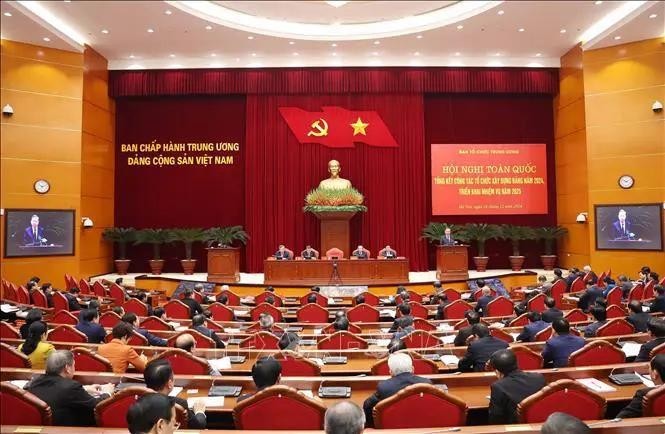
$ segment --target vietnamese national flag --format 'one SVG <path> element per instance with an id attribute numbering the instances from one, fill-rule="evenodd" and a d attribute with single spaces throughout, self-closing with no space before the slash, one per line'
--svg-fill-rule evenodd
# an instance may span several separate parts
<path id="1" fill-rule="evenodd" d="M 371 146 L 386 147 L 398 147 L 397 143 L 382 119 L 376 111 L 354 111 L 335 106 L 322 106 L 323 112 L 311 112 L 295 107 L 280 107 L 279 110 L 282 116 L 300 143 L 318 143 L 327 147 L 338 148 L 354 147 L 354 142 L 361 142 Z"/>

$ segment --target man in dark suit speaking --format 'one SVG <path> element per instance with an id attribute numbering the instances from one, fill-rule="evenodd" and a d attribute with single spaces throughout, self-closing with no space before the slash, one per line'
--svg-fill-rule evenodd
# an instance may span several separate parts
<path id="1" fill-rule="evenodd" d="M 31 225 L 25 229 L 23 236 L 23 241 L 24 245 L 40 245 L 47 242 L 47 240 L 44 235 L 44 228 L 39 226 L 39 217 L 36 215 L 32 215 L 31 220 Z"/>
<path id="2" fill-rule="evenodd" d="M 626 210 L 620 209 L 618 213 L 618 219 L 613 223 L 613 227 L 614 239 L 622 239 L 627 240 L 635 238 L 635 234 L 632 231 L 632 226 L 631 222 L 627 219 L 627 215 Z"/>
<path id="3" fill-rule="evenodd" d="M 450 227 L 446 227 L 444 231 L 444 235 L 441 237 L 440 241 L 440 245 L 446 246 L 455 245 L 456 243 L 452 235 Z"/>

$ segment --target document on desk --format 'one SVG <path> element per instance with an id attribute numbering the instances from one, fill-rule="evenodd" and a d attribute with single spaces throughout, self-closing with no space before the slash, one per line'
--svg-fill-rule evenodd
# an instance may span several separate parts
<path id="1" fill-rule="evenodd" d="M 173 387 L 173 388 L 169 394 L 168 396 L 172 397 L 176 397 L 183 389 L 183 387 Z"/>
<path id="2" fill-rule="evenodd" d="M 506 325 L 500 322 L 495 322 L 489 325 L 490 328 L 504 328 L 505 326 Z"/>
<path id="3" fill-rule="evenodd" d="M 168 324 L 174 328 L 174 329 L 178 327 L 180 327 L 180 323 L 178 322 L 170 321 L 166 324 Z"/>
<path id="4" fill-rule="evenodd" d="M 627 357 L 634 357 L 638 355 L 642 344 L 632 341 L 621 342 L 621 348 L 624 353 Z"/>
<path id="5" fill-rule="evenodd" d="M 589 389 L 596 392 L 612 392 L 617 390 L 617 389 L 597 379 L 593 378 L 584 378 L 575 380 L 582 384 Z"/>
<path id="6" fill-rule="evenodd" d="M 224 327 L 224 332 L 231 334 L 240 333 L 240 328 L 236 328 Z"/>
<path id="7" fill-rule="evenodd" d="M 19 308 L 13 305 L 9 304 L 4 304 L 0 305 L 0 310 L 4 313 L 6 313 L 15 312 L 19 310 Z"/>
<path id="8" fill-rule="evenodd" d="M 225 396 L 219 396 L 211 397 L 208 396 L 204 397 L 199 397 L 187 398 L 188 405 L 190 408 L 193 407 L 194 403 L 199 400 L 204 400 L 206 407 L 224 407 L 225 399 L 224 401 Z"/>
<path id="9" fill-rule="evenodd" d="M 298 392 L 308 397 L 309 398 L 314 399 L 314 395 L 312 391 L 310 390 L 298 390 Z"/>
<path id="10" fill-rule="evenodd" d="M 443 344 L 452 344 L 454 341 L 456 337 L 455 335 L 445 335 L 447 336 L 442 336 L 440 339 Z"/>
<path id="11" fill-rule="evenodd" d="M 571 296 L 567 296 L 563 298 L 565 298 L 573 301 L 579 301 L 579 297 Z"/>
<path id="12" fill-rule="evenodd" d="M 380 311 L 380 315 L 383 316 L 389 316 L 394 318 L 395 316 L 395 311 L 391 309 L 383 309 L 381 310 Z"/>
<path id="13" fill-rule="evenodd" d="M 655 383 L 652 381 L 649 375 L 639 374 L 637 372 L 633 372 L 639 377 L 643 384 L 647 387 L 655 387 Z"/>
<path id="14" fill-rule="evenodd" d="M 388 333 L 390 332 L 390 328 L 380 328 L 381 333 Z"/>
<path id="15" fill-rule="evenodd" d="M 186 326 L 178 326 L 180 327 L 175 327 L 175 331 L 183 331 L 188 330 L 188 327 Z"/>
<path id="16" fill-rule="evenodd" d="M 27 385 L 29 381 L 27 380 L 11 380 L 10 383 L 21 389 L 22 389 Z"/>
<path id="17" fill-rule="evenodd" d="M 442 331 L 450 331 L 454 330 L 454 327 L 451 325 L 447 323 L 442 323 L 437 326 L 437 330 Z"/>
<path id="18" fill-rule="evenodd" d="M 382 347 L 386 347 L 390 344 L 391 340 L 392 339 L 376 339 L 375 341 L 375 345 L 378 346 Z"/>
<path id="19" fill-rule="evenodd" d="M 240 310 L 235 310 L 233 311 L 235 316 L 243 316 L 248 314 L 248 311 Z"/>
<path id="20" fill-rule="evenodd" d="M 223 358 L 215 359 L 209 359 L 208 361 L 210 365 L 210 366 L 219 371 L 232 368 L 231 367 L 231 362 L 229 357 L 221 357 Z"/>
<path id="21" fill-rule="evenodd" d="M 465 293 L 461 294 L 461 296 L 462 301 L 463 300 L 467 300 L 471 298 L 472 296 L 472 294 L 470 293 Z"/>
<path id="22" fill-rule="evenodd" d="M 517 338 L 519 335 L 519 333 L 510 333 L 510 335 L 514 338 L 512 339 L 517 340 Z"/>
<path id="23" fill-rule="evenodd" d="M 458 365 L 459 359 L 457 356 L 453 355 L 440 355 L 440 360 L 443 364 L 447 365 L 451 365 L 455 366 Z"/>

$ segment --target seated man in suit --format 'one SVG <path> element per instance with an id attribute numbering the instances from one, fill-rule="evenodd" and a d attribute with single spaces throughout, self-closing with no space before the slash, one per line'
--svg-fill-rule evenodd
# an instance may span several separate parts
<path id="1" fill-rule="evenodd" d="M 114 384 L 96 385 L 83 385 L 77 381 L 73 380 L 75 372 L 74 359 L 73 354 L 67 350 L 58 350 L 51 353 L 47 358 L 45 374 L 32 379 L 25 387 L 27 391 L 33 394 L 51 407 L 53 425 L 60 426 L 95 426 L 94 409 L 97 404 L 114 393 Z"/>
<path id="2" fill-rule="evenodd" d="M 144 372 L 144 380 L 147 388 L 151 389 L 160 394 L 168 397 L 174 388 L 174 374 L 169 361 L 164 359 L 157 359 L 148 363 Z M 192 408 L 189 408 L 188 401 L 182 398 L 175 397 L 175 402 L 179 405 L 187 410 L 188 429 L 206 429 L 207 423 L 205 412 L 205 399 L 198 399 L 194 401 Z"/>
<path id="3" fill-rule="evenodd" d="M 596 298 L 602 297 L 602 289 L 596 286 L 596 281 L 589 277 L 585 282 L 586 288 L 579 296 L 577 307 L 581 309 L 585 312 L 588 312 L 590 308 L 594 305 Z"/>
<path id="4" fill-rule="evenodd" d="M 567 290 L 570 290 L 570 288 L 573 282 L 578 276 L 579 272 L 579 269 L 573 267 L 569 269 L 568 274 L 564 280 L 565 280 L 567 288 Z"/>
<path id="5" fill-rule="evenodd" d="M 281 377 L 282 368 L 280 363 L 273 358 L 258 359 L 253 366 L 251 372 L 252 378 L 256 388 L 255 393 L 247 393 L 238 397 L 237 402 L 239 402 L 252 396 L 256 393 L 268 387 L 278 384 Z"/>
<path id="6" fill-rule="evenodd" d="M 286 260 L 293 259 L 291 256 L 290 252 L 286 249 L 285 245 L 281 244 L 278 247 L 278 249 L 273 256 L 274 256 L 275 259 L 280 260 Z"/>
<path id="7" fill-rule="evenodd" d="M 260 331 L 265 331 L 273 334 L 279 338 L 283 332 L 279 329 L 275 327 L 275 322 L 273 317 L 269 314 L 265 313 L 261 313 L 259 317 L 259 323 Z"/>
<path id="8" fill-rule="evenodd" d="M 655 313 L 659 312 L 661 313 L 665 313 L 665 286 L 661 285 L 655 285 L 654 288 L 655 297 L 654 301 L 650 304 L 649 309 L 650 313 Z"/>
<path id="9" fill-rule="evenodd" d="M 640 333 L 647 331 L 647 325 L 652 316 L 648 313 L 643 311 L 642 304 L 640 301 L 634 300 L 628 304 L 628 306 L 630 313 L 626 320 L 634 326 L 635 332 Z"/>
<path id="10" fill-rule="evenodd" d="M 127 426 L 129 430 L 130 434 L 173 434 L 179 426 L 177 419 L 177 415 L 175 406 L 176 402 L 175 398 L 156 393 L 151 393 L 141 397 L 129 407 L 126 416 Z"/>
<path id="11" fill-rule="evenodd" d="M 310 260 L 319 258 L 318 257 L 318 252 L 315 250 L 309 245 L 307 245 L 305 249 L 301 252 L 301 257 L 306 260 Z"/>
<path id="12" fill-rule="evenodd" d="M 153 310 L 152 305 L 148 303 L 146 291 L 138 291 L 136 294 L 136 299 L 141 302 L 147 306 L 147 316 L 152 316 L 153 312 Z"/>
<path id="13" fill-rule="evenodd" d="M 456 243 L 455 239 L 453 237 L 451 229 L 447 226 L 444 230 L 444 234 L 441 238 L 440 241 L 440 245 L 444 246 L 448 246 L 455 245 Z"/>
<path id="14" fill-rule="evenodd" d="M 473 372 L 471 371 L 481 372 L 485 370 L 486 363 L 494 352 L 509 347 L 506 342 L 490 335 L 489 328 L 483 324 L 475 324 L 472 329 L 472 334 L 476 338 L 469 344 L 465 356 L 459 360 L 458 368 L 463 372 Z"/>
<path id="15" fill-rule="evenodd" d="M 661 318 L 652 318 L 649 322 L 647 326 L 650 334 L 651 340 L 641 345 L 640 350 L 634 361 L 636 362 L 645 362 L 649 360 L 650 352 L 656 347 L 664 343 L 665 343 L 665 319 Z"/>
<path id="16" fill-rule="evenodd" d="M 358 259 L 368 259 L 369 257 L 369 253 L 362 245 L 358 245 L 357 249 L 352 252 L 352 256 Z"/>
<path id="17" fill-rule="evenodd" d="M 444 308 L 449 304 L 446 293 L 440 292 L 430 298 L 430 302 L 436 305 L 437 309 L 435 319 L 440 320 L 445 319 Z"/>
<path id="18" fill-rule="evenodd" d="M 413 362 L 410 356 L 405 353 L 392 353 L 388 359 L 388 365 L 391 377 L 390 379 L 384 380 L 378 383 L 376 392 L 364 401 L 363 407 L 368 426 L 373 426 L 373 409 L 379 402 L 395 394 L 406 387 L 415 384 L 423 383 L 432 384 L 431 380 L 413 374 Z"/>
<path id="19" fill-rule="evenodd" d="M 633 284 L 630 280 L 626 275 L 619 275 L 618 278 L 617 286 L 621 289 L 623 299 L 627 299 L 631 289 L 633 288 Z"/>
<path id="20" fill-rule="evenodd" d="M 79 323 L 74 327 L 78 330 L 86 335 L 89 343 L 103 343 L 106 336 L 106 330 L 99 323 L 99 312 L 95 309 L 84 309 L 81 313 Z"/>
<path id="21" fill-rule="evenodd" d="M 385 258 L 388 259 L 395 259 L 397 256 L 397 252 L 388 245 L 386 245 L 379 253 L 380 256 Z"/>
<path id="22" fill-rule="evenodd" d="M 196 348 L 196 340 L 191 334 L 185 333 L 177 337 L 175 343 L 175 348 L 178 348 L 190 353 Z M 209 375 L 216 376 L 221 376 L 220 372 L 211 365 L 208 360 L 209 371 Z"/>
<path id="23" fill-rule="evenodd" d="M 643 398 L 648 392 L 655 388 L 645 387 L 636 391 L 634 397 L 628 405 L 618 413 L 617 417 L 622 419 L 629 418 L 642 417 Z M 656 387 L 663 384 L 665 380 L 665 354 L 658 354 L 650 362 L 650 376 Z"/>
<path id="24" fill-rule="evenodd" d="M 285 332 L 281 337 L 278 343 L 279 350 L 286 350 L 295 352 L 299 352 L 299 347 L 300 337 L 296 333 L 292 332 Z"/>
<path id="25" fill-rule="evenodd" d="M 362 434 L 364 429 L 366 420 L 363 410 L 357 405 L 351 401 L 344 401 L 333 405 L 326 410 L 324 422 L 325 434 Z"/>
<path id="26" fill-rule="evenodd" d="M 541 331 L 547 328 L 550 324 L 542 320 L 542 316 L 540 312 L 532 311 L 527 314 L 529 322 L 523 329 L 521 333 L 516 337 L 515 341 L 528 342 L 532 342 L 537 334 Z"/>
<path id="27" fill-rule="evenodd" d="M 587 325 L 584 329 L 584 337 L 595 337 L 598 330 L 602 326 L 607 323 L 607 319 L 606 308 L 601 306 L 594 306 L 591 310 L 592 315 L 596 321 L 591 324 Z"/>
<path id="28" fill-rule="evenodd" d="M 488 412 L 490 424 L 512 424 L 517 423 L 517 405 L 525 398 L 537 392 L 544 387 L 546 383 L 543 375 L 539 373 L 529 373 L 519 370 L 516 356 L 511 349 L 503 349 L 492 354 L 490 361 L 498 380 L 491 385 L 490 399 Z"/>
<path id="29" fill-rule="evenodd" d="M 76 287 L 69 289 L 69 293 L 61 293 L 67 298 L 69 310 L 73 312 L 78 311 L 82 309 L 81 305 L 79 304 L 78 297 L 80 293 L 80 289 Z"/>
<path id="30" fill-rule="evenodd" d="M 557 368 L 567 366 L 569 355 L 585 346 L 585 339 L 570 333 L 570 323 L 564 318 L 557 318 L 552 322 L 553 336 L 546 342 L 542 352 L 545 366 L 550 365 Z"/>
<path id="31" fill-rule="evenodd" d="M 333 323 L 333 327 L 335 331 L 348 331 L 350 322 L 346 316 L 344 316 L 336 319 Z"/>
<path id="32" fill-rule="evenodd" d="M 469 310 L 470 311 L 465 312 L 465 317 L 468 321 L 469 325 L 460 329 L 454 341 L 454 346 L 464 346 L 468 345 L 467 341 L 469 337 L 473 336 L 473 326 L 480 323 L 480 316 L 478 312 L 473 311 Z"/>
<path id="33" fill-rule="evenodd" d="M 192 320 L 192 329 L 196 330 L 205 336 L 211 338 L 215 342 L 216 348 L 225 348 L 225 345 L 214 331 L 206 327 L 205 324 L 206 319 L 205 315 L 196 315 Z"/>
<path id="34" fill-rule="evenodd" d="M 482 317 L 487 316 L 487 306 L 494 298 L 492 296 L 492 292 L 489 287 L 485 286 L 482 290 L 482 296 L 479 298 L 475 307 L 475 310 L 481 314 Z"/>
<path id="35" fill-rule="evenodd" d="M 537 279 L 538 281 L 538 285 L 536 289 L 540 292 L 549 295 L 551 289 L 553 285 L 553 284 L 547 281 L 547 277 L 544 275 L 539 275 Z"/>
<path id="36" fill-rule="evenodd" d="M 126 323 L 131 325 L 136 332 L 145 337 L 148 341 L 149 345 L 153 346 L 166 347 L 167 343 L 166 339 L 161 338 L 154 335 L 147 330 L 140 327 L 138 318 L 135 313 L 129 312 L 122 316 L 121 320 Z"/>
<path id="37" fill-rule="evenodd" d="M 402 316 L 399 318 L 395 318 L 395 319 L 389 330 L 389 333 L 395 333 L 399 328 L 401 323 L 400 320 L 407 316 L 411 318 L 413 322 L 413 318 L 411 315 L 411 306 L 407 303 L 409 302 L 405 302 L 397 306 Z"/>
<path id="38" fill-rule="evenodd" d="M 201 306 L 198 301 L 196 301 L 193 297 L 194 290 L 190 288 L 185 288 L 184 293 L 184 298 L 180 301 L 189 307 L 192 319 L 195 315 L 203 313 L 203 310 Z"/>
<path id="39" fill-rule="evenodd" d="M 544 304 L 547 309 L 542 312 L 542 320 L 548 323 L 552 323 L 556 318 L 562 318 L 564 315 L 562 311 L 556 307 L 556 303 L 554 299 L 550 297 L 546 297 Z"/>
<path id="40" fill-rule="evenodd" d="M 392 339 L 400 339 L 406 336 L 415 330 L 414 325 L 414 320 L 412 316 L 408 315 L 409 316 L 405 316 L 395 319 L 398 325 L 398 329 L 393 335 Z"/>
<path id="41" fill-rule="evenodd" d="M 549 415 L 549 416 L 541 427 L 541 434 L 591 434 L 592 432 L 590 428 L 585 423 L 573 416 L 560 412 L 556 412 Z"/>
<path id="42" fill-rule="evenodd" d="M 137 354 L 133 347 L 129 346 L 128 342 L 132 335 L 133 331 L 133 326 L 122 320 L 114 326 L 112 330 L 113 339 L 108 343 L 98 346 L 97 354 L 109 360 L 113 368 L 114 373 L 124 374 L 130 364 L 139 372 L 143 372 L 147 360 L 147 356 Z"/>

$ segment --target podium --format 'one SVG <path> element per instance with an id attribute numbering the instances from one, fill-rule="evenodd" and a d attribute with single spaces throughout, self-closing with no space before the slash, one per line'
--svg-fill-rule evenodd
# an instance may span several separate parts
<path id="1" fill-rule="evenodd" d="M 436 275 L 437 279 L 443 282 L 458 280 L 468 280 L 468 246 L 464 245 L 459 245 L 445 246 L 439 245 L 437 248 L 437 271 Z"/>
<path id="2" fill-rule="evenodd" d="M 208 274 L 207 281 L 227 283 L 235 283 L 240 281 L 239 265 L 240 255 L 238 248 L 207 248 L 207 262 Z"/>
<path id="3" fill-rule="evenodd" d="M 314 214 L 320 221 L 320 251 L 323 256 L 329 249 L 334 248 L 341 249 L 347 258 L 351 254 L 350 238 L 350 220 L 357 213 L 354 211 L 332 211 L 330 212 L 315 212 Z"/>

